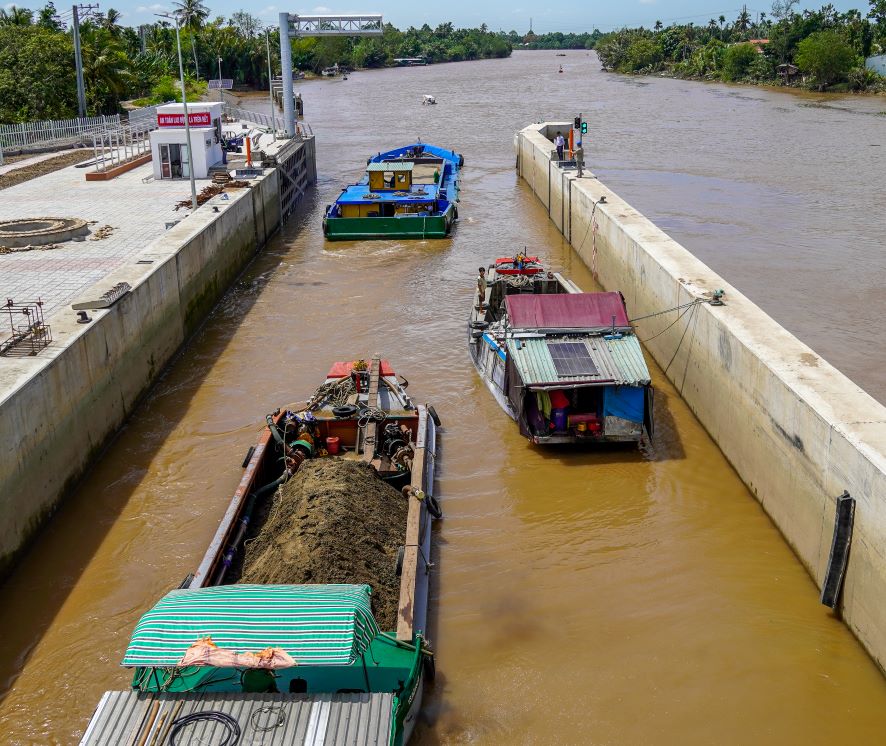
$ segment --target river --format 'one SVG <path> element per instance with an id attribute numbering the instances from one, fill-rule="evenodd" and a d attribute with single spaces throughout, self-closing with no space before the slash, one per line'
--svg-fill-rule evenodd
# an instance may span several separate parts
<path id="1" fill-rule="evenodd" d="M 438 654 L 436 684 L 427 694 L 416 744 L 613 744 L 880 743 L 886 726 L 886 681 L 851 634 L 819 601 L 814 583 L 687 407 L 653 364 L 658 430 L 651 448 L 588 453 L 529 447 L 480 383 L 467 355 L 464 326 L 477 266 L 526 246 L 589 290 L 594 282 L 514 172 L 513 132 L 530 121 L 585 113 L 591 124 L 590 165 L 604 180 L 869 391 L 884 399 L 884 345 L 873 344 L 884 288 L 882 194 L 875 193 L 883 168 L 883 99 L 825 99 L 763 90 L 602 74 L 593 55 L 521 52 L 510 59 L 357 73 L 348 79 L 304 83 L 306 115 L 318 136 L 319 187 L 296 216 L 236 284 L 0 590 L 0 742 L 12 744 L 75 744 L 103 690 L 129 684 L 119 659 L 139 614 L 196 567 L 239 480 L 243 456 L 275 406 L 312 393 L 332 361 L 382 352 L 409 381 L 414 397 L 434 403 L 444 423 L 437 490 L 446 516 L 436 536 L 430 637 Z M 343 184 L 357 178 L 368 155 L 418 137 L 465 154 L 461 220 L 451 241 L 324 244 L 319 216 Z M 437 107 L 420 106 L 424 92 L 437 96 Z"/>

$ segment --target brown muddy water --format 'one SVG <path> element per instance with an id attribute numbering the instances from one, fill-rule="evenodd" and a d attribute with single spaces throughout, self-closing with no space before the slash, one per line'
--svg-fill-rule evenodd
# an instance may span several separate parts
<path id="1" fill-rule="evenodd" d="M 886 148 L 882 99 L 821 99 L 752 89 L 604 75 L 586 53 L 519 53 L 513 59 L 353 74 L 349 81 L 312 81 L 303 87 L 308 118 L 318 135 L 320 181 L 316 194 L 233 288 L 0 591 L 0 741 L 5 744 L 75 744 L 103 690 L 129 683 L 118 662 L 137 617 L 196 566 L 239 479 L 242 457 L 275 406 L 312 393 L 331 361 L 381 352 L 410 380 L 413 395 L 434 403 L 443 420 L 438 491 L 446 516 L 436 536 L 430 635 L 438 653 L 438 682 L 427 694 L 416 744 L 741 744 L 881 743 L 886 726 L 886 681 L 845 627 L 818 603 L 818 590 L 764 513 L 656 367 L 658 435 L 650 448 L 587 453 L 530 448 L 476 377 L 466 350 L 464 326 L 477 266 L 525 245 L 589 290 L 593 283 L 513 170 L 512 133 L 529 121 L 586 113 L 595 134 L 589 160 L 607 182 L 856 380 L 883 399 L 884 345 L 871 326 L 884 300 L 882 194 L 875 194 Z M 451 241 L 324 244 L 320 223 L 322 207 L 359 174 L 368 154 L 413 140 L 417 136 L 466 154 L 460 223 Z M 424 92 L 437 96 L 437 107 L 420 106 Z"/>

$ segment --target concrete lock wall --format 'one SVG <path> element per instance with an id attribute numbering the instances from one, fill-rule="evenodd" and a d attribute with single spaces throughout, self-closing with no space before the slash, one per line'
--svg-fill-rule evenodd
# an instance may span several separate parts
<path id="1" fill-rule="evenodd" d="M 93 321 L 80 326 L 69 308 L 51 317 L 54 344 L 35 358 L 9 358 L 4 364 L 13 381 L 0 407 L 0 577 L 9 569 L 17 555 L 137 405 L 165 365 L 199 325 L 238 274 L 281 223 L 278 171 L 274 168 L 250 188 L 228 191 L 228 201 L 215 197 L 148 246 L 136 260 L 101 281 L 79 300 L 95 299 L 119 282 L 128 282 L 133 288 L 109 309 L 88 312 Z"/>
<path id="2" fill-rule="evenodd" d="M 826 574 L 834 529 L 836 497 L 846 490 L 856 500 L 854 529 L 840 608 L 843 618 L 881 668 L 886 669 L 886 494 L 886 409 L 589 173 L 582 180 L 550 163 L 549 131 L 568 127 L 569 123 L 546 123 L 525 128 L 515 137 L 518 170 L 548 210 L 551 218 L 604 288 L 623 292 L 632 318 L 647 315 L 725 290 L 724 307 L 701 303 L 665 332 L 675 314 L 642 321 L 643 337 L 656 336 L 645 345 L 786 538 L 820 589 Z"/>

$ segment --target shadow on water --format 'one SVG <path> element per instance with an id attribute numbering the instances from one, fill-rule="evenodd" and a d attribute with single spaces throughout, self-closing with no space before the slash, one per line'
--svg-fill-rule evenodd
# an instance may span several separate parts
<path id="1" fill-rule="evenodd" d="M 314 211 L 314 196 L 309 196 L 279 233 L 251 261 L 219 301 L 199 329 L 186 341 L 95 463 L 61 505 L 0 589 L 0 626 L 5 632 L 0 648 L 0 703 L 6 698 L 46 631 L 57 622 L 57 617 L 86 568 L 144 479 L 150 475 L 152 462 L 169 435 L 187 415 L 189 403 L 269 283 L 287 251 L 286 237 L 297 232 L 307 216 Z M 63 557 L 65 562 L 56 565 L 45 563 L 44 556 Z M 199 360 L 199 364 L 181 365 L 184 353 Z M 20 617 L 25 607 L 28 615 L 26 625 Z M 195 568 L 181 567 L 182 577 Z M 129 463 L 121 476 L 120 463 Z M 173 580 L 170 589 L 179 585 Z"/>

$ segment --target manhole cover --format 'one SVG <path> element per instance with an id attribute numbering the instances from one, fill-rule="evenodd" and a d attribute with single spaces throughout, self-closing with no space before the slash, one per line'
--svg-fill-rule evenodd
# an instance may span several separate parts
<path id="1" fill-rule="evenodd" d="M 0 221 L 0 245 L 12 248 L 27 246 L 35 246 L 67 241 L 75 237 L 86 235 L 88 231 L 88 225 L 85 220 L 74 218 L 40 217 Z"/>

